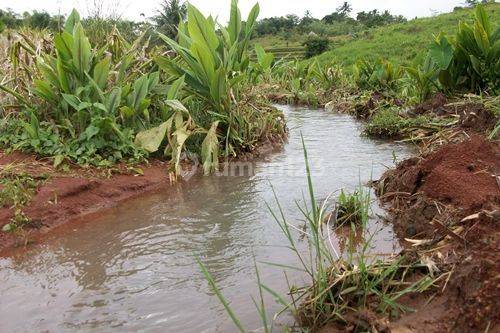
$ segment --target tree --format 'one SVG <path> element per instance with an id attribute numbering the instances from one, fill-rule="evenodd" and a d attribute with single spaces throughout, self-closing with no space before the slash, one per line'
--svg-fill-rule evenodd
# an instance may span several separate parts
<path id="1" fill-rule="evenodd" d="M 465 0 L 465 5 L 471 7 L 473 7 L 477 5 L 483 3 L 481 4 L 486 4 L 490 2 L 494 2 L 495 1 L 485 0 Z"/>
<path id="2" fill-rule="evenodd" d="M 181 0 L 163 0 L 161 7 L 157 12 L 157 15 L 152 18 L 152 19 L 156 26 L 159 31 L 172 38 L 175 38 L 177 34 L 177 28 L 180 22 L 186 18 L 187 12 L 187 8 L 186 3 Z"/>
<path id="3" fill-rule="evenodd" d="M 352 6 L 346 1 L 340 6 L 335 10 L 337 11 L 323 17 L 322 21 L 328 24 L 331 24 L 335 22 L 340 22 L 345 21 L 348 17 L 349 14 L 352 10 Z"/>
<path id="4" fill-rule="evenodd" d="M 352 10 L 352 7 L 347 1 L 342 4 L 344 5 L 339 6 L 337 9 L 337 13 L 343 17 L 347 17 Z"/>

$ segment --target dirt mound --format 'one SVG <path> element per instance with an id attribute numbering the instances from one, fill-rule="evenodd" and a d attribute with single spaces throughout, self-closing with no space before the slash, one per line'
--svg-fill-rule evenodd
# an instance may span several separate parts
<path id="1" fill-rule="evenodd" d="M 500 192 L 497 177 L 500 170 L 500 143 L 489 141 L 478 135 L 472 135 L 469 140 L 453 144 L 448 144 L 435 151 L 420 157 L 406 160 L 401 163 L 393 170 L 387 171 L 379 182 L 377 191 L 382 201 L 389 203 L 389 208 L 396 233 L 401 238 L 416 240 L 422 242 L 418 250 L 408 242 L 408 254 L 417 251 L 432 261 L 440 272 L 450 272 L 447 280 L 440 285 L 440 292 L 436 293 L 431 300 L 427 295 L 418 295 L 409 303 L 414 302 L 416 311 L 393 323 L 393 327 L 406 329 L 410 328 L 416 332 L 475 332 L 494 331 L 500 324 L 500 315 L 497 310 L 500 291 L 498 287 L 500 267 L 499 252 Z"/>
<path id="2" fill-rule="evenodd" d="M 417 105 L 413 110 L 413 112 L 420 115 L 431 112 L 438 114 L 444 114 L 449 112 L 444 107 L 448 101 L 446 96 L 442 93 L 438 93 L 432 98 L 422 103 Z"/>
<path id="3" fill-rule="evenodd" d="M 477 103 L 469 103 L 462 106 L 457 112 L 460 117 L 459 122 L 460 126 L 466 130 L 475 132 L 480 133 L 484 133 L 493 129 L 497 121 L 493 113 L 487 109 L 481 104 Z"/>
<path id="4" fill-rule="evenodd" d="M 474 212 L 485 207 L 492 202 L 500 203 L 500 192 L 496 177 L 500 170 L 500 147 L 498 143 L 488 141 L 479 136 L 472 136 L 470 140 L 456 144 L 447 145 L 436 151 L 422 158 L 411 158 L 399 164 L 397 168 L 386 173 L 383 178 L 385 192 L 405 192 L 411 194 L 423 192 L 427 197 L 438 200 L 445 204 L 452 204 L 460 208 L 467 213 Z"/>

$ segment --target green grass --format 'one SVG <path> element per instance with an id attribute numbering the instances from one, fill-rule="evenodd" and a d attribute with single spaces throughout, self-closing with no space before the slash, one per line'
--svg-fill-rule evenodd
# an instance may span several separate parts
<path id="1" fill-rule="evenodd" d="M 337 37 L 333 43 L 332 50 L 319 56 L 320 61 L 330 61 L 334 60 L 347 66 L 353 65 L 360 58 L 375 60 L 378 58 L 383 58 L 397 64 L 411 64 L 415 57 L 423 55 L 428 49 L 429 43 L 431 42 L 434 35 L 442 31 L 450 35 L 455 35 L 459 20 L 471 22 L 473 15 L 473 9 L 459 9 L 454 12 L 427 18 L 415 19 L 404 23 L 391 25 L 371 30 L 361 33 L 357 37 L 341 36 Z M 500 22 L 500 4 L 490 4 L 485 7 L 491 22 Z"/>

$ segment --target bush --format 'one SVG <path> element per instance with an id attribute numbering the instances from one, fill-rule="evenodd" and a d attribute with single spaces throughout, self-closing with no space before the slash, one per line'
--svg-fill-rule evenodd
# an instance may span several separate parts
<path id="1" fill-rule="evenodd" d="M 330 41 L 326 38 L 318 37 L 312 37 L 314 38 L 309 38 L 303 45 L 305 46 L 306 50 L 306 55 L 305 53 L 306 58 L 310 58 L 321 54 L 327 51 L 329 48 Z"/>

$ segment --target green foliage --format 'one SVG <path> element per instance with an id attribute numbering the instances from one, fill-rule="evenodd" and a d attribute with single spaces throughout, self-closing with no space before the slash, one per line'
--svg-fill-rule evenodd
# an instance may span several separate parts
<path id="1" fill-rule="evenodd" d="M 336 223 L 340 225 L 346 223 L 349 225 L 353 224 L 366 226 L 368 222 L 368 217 L 370 206 L 370 199 L 369 192 L 365 191 L 361 186 L 351 193 L 345 192 L 342 190 L 336 201 Z"/>
<path id="2" fill-rule="evenodd" d="M 39 55 L 36 59 L 36 69 L 33 73 L 33 81 L 24 89 L 18 87 L 14 94 L 23 110 L 16 119 L 10 119 L 2 124 L 5 131 L 0 140 L 16 149 L 31 150 L 43 155 L 62 155 L 82 164 L 95 164 L 104 165 L 118 161 L 127 156 L 137 159 L 143 153 L 133 145 L 134 131 L 142 129 L 159 120 L 163 120 L 167 106 L 161 103 L 156 103 L 159 107 L 151 107 L 152 102 L 160 88 L 158 71 L 142 74 L 141 69 L 146 67 L 141 61 L 141 50 L 138 42 L 131 45 L 122 39 L 118 33 L 112 35 L 109 42 L 99 49 L 93 49 L 86 35 L 78 14 L 75 10 L 68 18 L 63 31 L 54 37 L 53 49 Z"/>
<path id="3" fill-rule="evenodd" d="M 415 67 L 406 67 L 404 68 L 410 78 L 409 81 L 402 93 L 408 97 L 417 96 L 419 102 L 423 102 L 429 98 L 431 94 L 433 88 L 437 86 L 437 82 L 436 82 L 439 72 L 435 65 L 430 56 L 427 56 L 423 64 L 419 66 Z"/>
<path id="4" fill-rule="evenodd" d="M 304 42 L 304 45 L 306 49 L 306 58 L 310 58 L 321 54 L 327 51 L 329 48 L 330 41 L 326 38 L 316 37 L 307 38 L 309 39 Z"/>
<path id="5" fill-rule="evenodd" d="M 185 20 L 187 13 L 187 8 L 186 4 L 182 1 L 178 0 L 163 0 L 157 13 L 152 19 L 158 31 L 162 33 L 171 38 L 175 38 L 177 35 L 177 27 L 181 21 Z"/>
<path id="6" fill-rule="evenodd" d="M 365 128 L 365 133 L 371 136 L 387 138 L 397 138 L 407 134 L 409 130 L 429 124 L 431 120 L 423 115 L 416 118 L 405 118 L 399 115 L 398 112 L 392 109 L 383 109 L 374 115 Z"/>
<path id="7" fill-rule="evenodd" d="M 333 60 L 347 68 L 359 59 L 365 59 L 372 61 L 382 58 L 387 60 L 394 64 L 410 66 L 416 57 L 423 57 L 427 51 L 430 43 L 434 40 L 433 36 L 441 31 L 446 34 L 455 34 L 456 27 L 459 22 L 471 22 L 471 17 L 473 13 L 471 9 L 459 9 L 453 12 L 431 17 L 414 19 L 407 22 L 393 24 L 371 29 L 367 31 L 353 31 L 358 33 L 343 32 L 341 36 L 335 38 L 333 49 L 320 56 L 320 62 L 329 62 Z M 500 4 L 492 3 L 483 7 L 493 23 L 500 21 Z M 268 42 L 275 47 L 284 46 L 283 41 L 267 36 Z M 260 39 L 259 42 L 267 48 Z"/>
<path id="8" fill-rule="evenodd" d="M 273 117 L 271 113 L 263 112 L 250 105 L 237 103 L 238 98 L 249 69 L 250 60 L 248 52 L 248 45 L 259 10 L 259 6 L 255 5 L 250 12 L 245 24 L 241 21 L 241 15 L 236 0 L 232 0 L 231 5 L 230 20 L 226 27 L 219 25 L 217 30 L 215 21 L 210 17 L 206 17 L 194 6 L 188 5 L 188 15 L 186 23 L 180 22 L 178 29 L 178 42 L 162 34 L 160 36 L 177 54 L 176 58 L 161 56 L 155 58 L 156 62 L 160 68 L 175 78 L 185 77 L 186 89 L 189 93 L 196 96 L 202 100 L 208 110 L 210 122 L 209 126 L 214 126 L 212 122 L 218 122 L 218 132 L 222 137 L 220 141 L 225 143 L 225 155 L 234 154 L 238 151 L 252 148 L 263 136 L 282 129 L 279 118 Z M 263 69 L 271 65 L 270 56 L 261 53 L 259 65 Z"/>
<path id="9" fill-rule="evenodd" d="M 500 87 L 500 27 L 493 27 L 483 6 L 478 5 L 475 10 L 475 22 L 471 25 L 465 22 L 459 22 L 457 35 L 452 43 L 443 33 L 437 37 L 432 46 L 429 54 L 440 69 L 439 80 L 443 87 L 447 90 L 464 90 L 478 93 L 482 91 L 488 91 L 494 94 L 498 94 Z"/>
<path id="10" fill-rule="evenodd" d="M 399 15 L 398 16 L 392 15 L 387 10 L 381 13 L 376 9 L 366 12 L 364 11 L 357 13 L 356 20 L 364 25 L 369 28 L 386 25 L 388 24 L 406 22 L 406 20 L 403 16 Z"/>
<path id="11" fill-rule="evenodd" d="M 256 82 L 259 77 L 266 76 L 266 79 L 269 80 L 271 75 L 271 69 L 275 58 L 273 54 L 265 51 L 260 44 L 256 44 L 255 47 L 256 62 L 250 62 L 249 74 L 252 82 Z"/>
<path id="12" fill-rule="evenodd" d="M 374 63 L 372 63 L 365 59 L 360 59 L 354 67 L 354 79 L 357 86 L 362 89 L 368 89 L 382 91 L 389 91 L 397 89 L 398 81 L 401 77 L 401 69 L 389 62 L 381 59 Z"/>
<path id="13" fill-rule="evenodd" d="M 6 206 L 10 208 L 14 209 L 14 216 L 9 223 L 3 226 L 2 231 L 7 232 L 15 232 L 22 228 L 30 223 L 30 220 L 26 217 L 22 211 L 22 208 L 27 205 L 35 194 L 37 188 L 47 179 L 47 175 L 43 175 L 36 177 L 26 173 L 21 173 L 9 172 L 9 166 L 7 165 L 0 173 L 0 207 Z"/>

